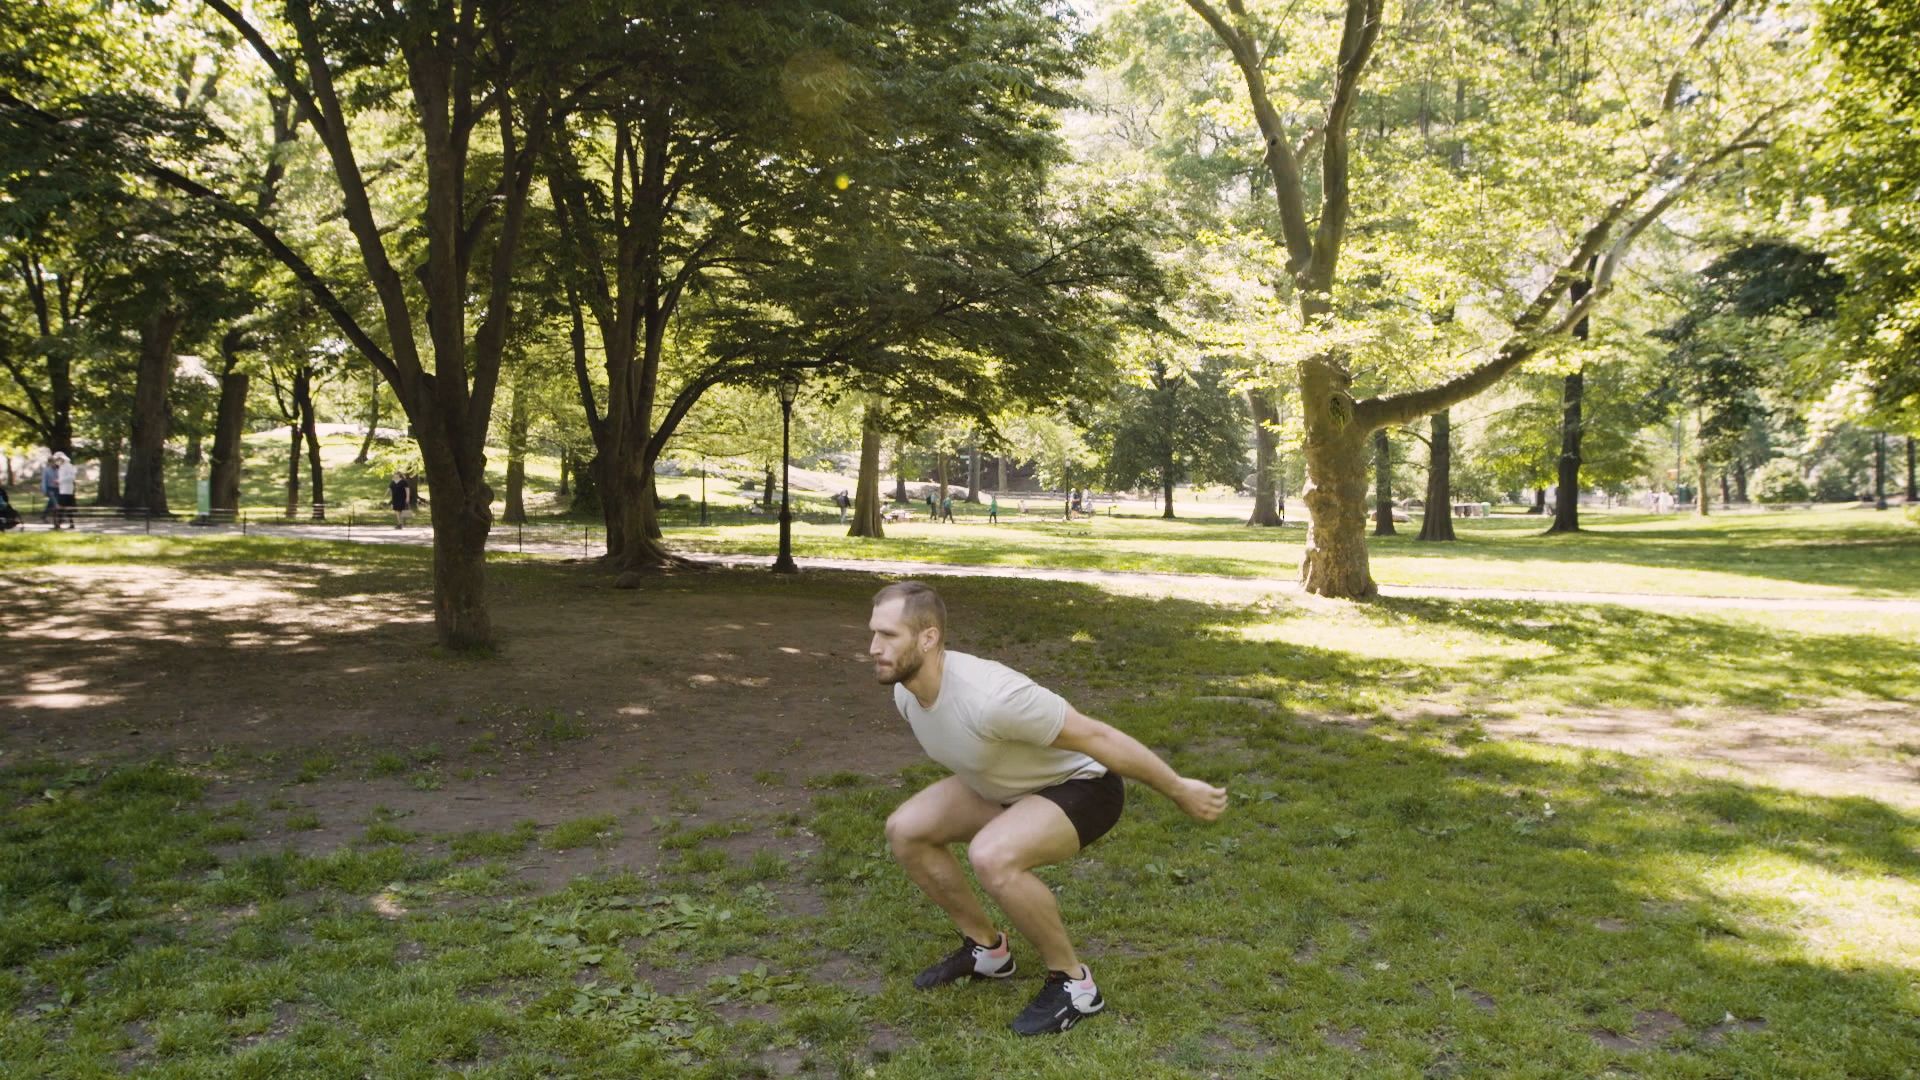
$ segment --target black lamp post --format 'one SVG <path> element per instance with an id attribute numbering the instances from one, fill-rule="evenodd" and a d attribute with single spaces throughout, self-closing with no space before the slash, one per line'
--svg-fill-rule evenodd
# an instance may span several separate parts
<path id="1" fill-rule="evenodd" d="M 774 573 L 797 573 L 799 569 L 793 560 L 791 543 L 790 478 L 790 427 L 792 407 L 800 389 L 800 378 L 796 372 L 787 372 L 778 385 L 778 392 L 783 414 L 782 486 L 782 503 L 779 519 L 779 553 L 771 569 Z"/>

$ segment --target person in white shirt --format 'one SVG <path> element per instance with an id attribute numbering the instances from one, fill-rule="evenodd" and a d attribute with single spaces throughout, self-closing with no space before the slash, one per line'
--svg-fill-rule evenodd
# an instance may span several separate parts
<path id="1" fill-rule="evenodd" d="M 1063 698 L 1002 664 L 945 648 L 945 604 L 931 586 L 905 580 L 885 587 L 874 597 L 869 651 L 879 683 L 892 686 L 895 705 L 930 757 L 955 773 L 912 796 L 889 816 L 885 830 L 891 851 L 915 883 L 950 916 L 964 939 L 959 949 L 918 974 L 914 986 L 927 990 L 964 979 L 1005 978 L 1016 971 L 1009 943 L 970 887 L 949 845 L 965 842 L 977 879 L 1017 930 L 1036 948 L 1049 971 L 1040 993 L 1012 1023 L 1013 1031 L 1029 1035 L 1064 1031 L 1104 1008 L 1105 1000 L 1073 948 L 1051 889 L 1031 872 L 1035 867 L 1063 862 L 1106 833 L 1119 819 L 1124 801 L 1123 776 L 1147 783 L 1199 821 L 1215 821 L 1226 807 L 1226 790 L 1179 774 L 1137 739 L 1076 711 Z"/>
<path id="2" fill-rule="evenodd" d="M 63 521 L 69 530 L 76 529 L 74 510 L 76 503 L 75 487 L 76 481 L 76 468 L 64 452 L 55 452 L 51 460 L 56 472 L 57 499 L 54 517 L 54 529 L 59 529 Z"/>

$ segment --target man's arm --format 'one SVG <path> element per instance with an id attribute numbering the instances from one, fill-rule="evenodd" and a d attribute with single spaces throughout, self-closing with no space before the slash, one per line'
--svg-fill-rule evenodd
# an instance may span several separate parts
<path id="1" fill-rule="evenodd" d="M 1051 745 L 1056 748 L 1083 753 L 1122 776 L 1146 783 L 1173 801 L 1187 814 L 1205 822 L 1217 819 L 1226 806 L 1226 790 L 1197 779 L 1182 777 L 1150 749 L 1132 737 L 1103 722 L 1083 715 L 1069 705 L 1064 726 Z"/>

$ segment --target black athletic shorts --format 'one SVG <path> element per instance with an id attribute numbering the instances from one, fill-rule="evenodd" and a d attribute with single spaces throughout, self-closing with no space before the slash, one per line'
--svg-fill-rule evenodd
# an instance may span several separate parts
<path id="1" fill-rule="evenodd" d="M 1063 810 L 1076 829 L 1081 847 L 1085 848 L 1110 830 L 1120 818 L 1124 804 L 1124 783 L 1120 775 L 1111 771 L 1097 778 L 1072 779 L 1034 793 L 1055 803 Z"/>

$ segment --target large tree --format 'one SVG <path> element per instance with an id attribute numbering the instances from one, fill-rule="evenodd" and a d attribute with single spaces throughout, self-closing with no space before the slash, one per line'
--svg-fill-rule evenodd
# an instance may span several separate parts
<path id="1" fill-rule="evenodd" d="M 1570 113 L 1530 112 L 1524 91 L 1532 78 L 1528 20 L 1503 18 L 1461 31 L 1494 61 L 1477 76 L 1514 92 L 1503 123 L 1530 122 L 1553 135 L 1525 147 L 1517 130 L 1505 130 L 1492 148 L 1517 160 L 1529 149 L 1577 146 L 1581 138 L 1616 141 L 1595 155 L 1563 154 L 1560 164 L 1580 166 L 1559 217 L 1542 220 L 1535 231 L 1567 236 L 1559 253 L 1543 257 L 1487 357 L 1418 389 L 1358 399 L 1351 353 L 1337 332 L 1296 366 L 1307 437 L 1309 531 L 1301 578 L 1309 592 L 1359 598 L 1375 594 L 1363 536 L 1366 464 L 1372 431 L 1434 414 L 1481 392 L 1581 320 L 1607 292 L 1633 241 L 1674 204 L 1763 137 L 1784 106 L 1757 64 L 1745 84 L 1715 61 L 1721 40 L 1775 37 L 1784 31 L 1756 20 L 1733 19 L 1740 0 L 1724 0 L 1705 12 L 1679 6 L 1649 13 L 1611 9 L 1592 29 L 1617 71 L 1587 108 Z M 1336 329 L 1343 314 L 1340 266 L 1355 203 L 1354 121 L 1364 81 L 1387 28 L 1383 0 L 1348 0 L 1340 17 L 1337 45 L 1323 50 L 1306 13 L 1258 14 L 1241 1 L 1187 0 L 1226 50 L 1243 82 L 1277 212 L 1277 239 L 1286 256 L 1286 289 L 1309 333 Z M 1591 290 L 1576 303 L 1568 303 L 1569 289 L 1593 265 Z M 1670 32 L 1647 34 L 1633 20 L 1653 20 Z"/>

